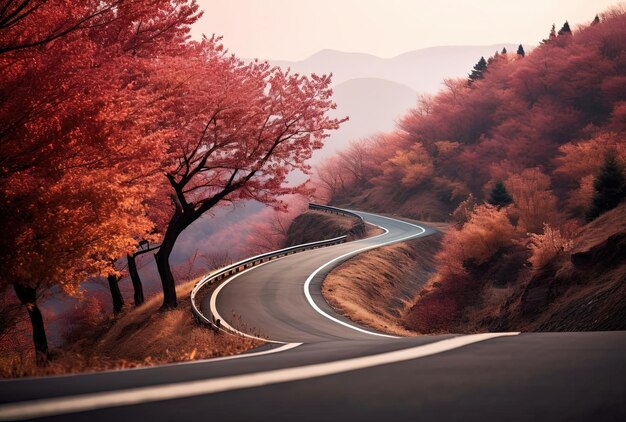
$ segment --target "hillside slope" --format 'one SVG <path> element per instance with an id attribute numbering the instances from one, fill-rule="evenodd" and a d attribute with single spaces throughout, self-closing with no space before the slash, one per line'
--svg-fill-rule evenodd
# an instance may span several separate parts
<path id="1" fill-rule="evenodd" d="M 358 323 L 380 331 L 398 335 L 414 335 L 418 333 L 466 333 L 492 331 L 581 331 L 626 329 L 626 203 L 579 229 L 573 249 L 568 253 L 557 256 L 540 271 L 533 271 L 528 265 L 520 269 L 511 268 L 511 263 L 520 261 L 520 253 L 513 250 L 498 255 L 499 265 L 488 264 L 484 277 L 487 283 L 460 317 L 440 318 L 446 309 L 445 305 L 423 308 L 422 300 L 440 287 L 436 275 L 436 256 L 441 246 L 442 234 L 373 250 L 352 258 L 333 270 L 324 281 L 322 292 L 327 302 L 338 312 Z M 320 233 L 327 225 L 325 221 L 307 217 L 293 222 L 294 230 L 300 233 Z M 437 322 L 436 326 L 429 327 L 423 320 Z M 421 312 L 419 323 L 415 316 Z M 423 311 L 435 313 L 423 315 Z M 444 230 L 445 225 L 436 225 Z"/>
<path id="2" fill-rule="evenodd" d="M 436 272 L 416 298 L 405 322 L 408 329 L 425 333 L 520 329 L 525 330 L 611 329 L 623 327 L 623 258 L 624 236 L 620 228 L 626 219 L 620 208 L 591 224 L 585 224 L 598 208 L 605 211 L 626 200 L 626 68 L 622 53 L 626 50 L 626 7 L 617 6 L 599 15 L 591 24 L 577 26 L 573 30 L 566 24 L 530 52 L 499 54 L 489 58 L 468 77 L 446 81 L 438 95 L 420 99 L 416 107 L 408 111 L 395 131 L 378 135 L 352 145 L 320 165 L 317 178 L 322 196 L 332 204 L 382 213 L 392 212 L 416 219 L 453 222 L 441 241 L 441 249 L 435 258 Z"/>
<path id="3" fill-rule="evenodd" d="M 347 235 L 349 240 L 361 238 L 366 234 L 366 228 L 362 223 L 354 218 L 317 211 L 308 211 L 295 218 L 288 229 L 287 238 L 285 242 L 285 247 L 330 239 L 341 236 Z"/>
<path id="4" fill-rule="evenodd" d="M 436 295 L 441 286 L 432 284 L 418 296 L 405 322 L 408 328 L 422 332 L 538 331 L 581 331 L 626 329 L 626 203 L 582 227 L 576 234 L 573 247 L 569 252 L 559 254 L 549 261 L 540 270 L 534 270 L 528 265 L 518 265 L 524 258 L 523 249 L 514 248 L 499 253 L 481 268 L 482 287 L 472 293 L 471 303 L 458 316 L 441 315 L 446 308 L 447 300 L 466 293 L 459 289 L 447 289 L 447 296 Z"/>
<path id="5" fill-rule="evenodd" d="M 67 318 L 75 327 L 65 334 L 65 343 L 62 349 L 53 349 L 54 359 L 47 367 L 35 367 L 31 351 L 5 349 L 0 355 L 0 377 L 10 378 L 15 377 L 88 372 L 121 369 L 195 360 L 237 354 L 261 345 L 262 341 L 221 333 L 217 333 L 206 326 L 197 323 L 191 315 L 190 293 L 198 279 L 177 286 L 179 305 L 175 310 L 164 312 L 157 311 L 163 300 L 161 295 L 154 295 L 140 307 L 126 309 L 116 318 L 108 317 L 95 301 L 88 301 Z"/>
<path id="6" fill-rule="evenodd" d="M 574 247 L 570 254 L 560 256 L 534 275 L 522 293 L 517 307 L 513 307 L 515 317 L 502 323 L 535 331 L 568 331 L 619 330 L 626 329 L 626 203 L 608 212 L 582 229 L 576 238 Z"/>
<path id="7" fill-rule="evenodd" d="M 322 292 L 327 302 L 339 313 L 362 325 L 367 326 L 379 331 L 397 335 L 415 335 L 415 333 L 405 327 L 404 320 L 417 294 L 435 270 L 433 259 L 442 236 L 438 233 L 435 235 L 406 242 L 387 246 L 366 252 L 345 262 L 329 274 L 323 283 Z"/>

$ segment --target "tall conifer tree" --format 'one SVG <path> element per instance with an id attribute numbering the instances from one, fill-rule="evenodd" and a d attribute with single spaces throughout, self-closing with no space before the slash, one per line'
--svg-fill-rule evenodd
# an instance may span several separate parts
<path id="1" fill-rule="evenodd" d="M 513 201 L 512 197 L 511 197 L 502 181 L 498 181 L 494 186 L 490 195 L 490 197 L 487 202 L 492 205 L 496 206 L 499 208 L 506 206 L 512 203 Z"/>
<path id="2" fill-rule="evenodd" d="M 617 161 L 616 155 L 615 151 L 611 151 L 606 155 L 604 164 L 594 182 L 594 192 L 591 206 L 587 214 L 587 220 L 590 221 L 596 218 L 602 214 L 616 207 L 623 201 L 626 196 L 626 179 Z"/>
<path id="3" fill-rule="evenodd" d="M 469 84 L 471 84 L 476 81 L 484 78 L 484 72 L 486 71 L 487 67 L 487 62 L 484 57 L 481 57 L 477 64 L 474 66 L 472 71 L 469 75 L 468 80 Z"/>
<path id="4" fill-rule="evenodd" d="M 571 35 L 572 32 L 569 25 L 568 21 L 566 21 L 558 32 L 558 34 L 559 36 L 564 35 Z"/>

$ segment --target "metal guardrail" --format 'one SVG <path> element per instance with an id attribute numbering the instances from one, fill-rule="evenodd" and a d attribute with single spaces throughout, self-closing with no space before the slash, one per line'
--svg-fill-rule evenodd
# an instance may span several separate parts
<path id="1" fill-rule="evenodd" d="M 254 266 L 282 257 L 304 251 L 344 243 L 347 238 L 347 234 L 336 238 L 303 244 L 290 247 L 258 255 L 235 263 L 211 273 L 200 280 L 194 287 L 191 293 L 191 305 L 193 314 L 199 322 L 206 324 L 217 330 L 221 330 L 221 321 L 211 314 L 207 316 L 203 314 L 196 303 L 196 297 L 198 293 L 203 287 L 223 281 L 229 277 Z M 309 209 L 328 212 L 357 218 L 362 222 L 364 221 L 360 216 L 349 211 L 323 205 L 313 204 L 309 204 Z"/>
<path id="2" fill-rule="evenodd" d="M 332 213 L 333 214 L 342 215 L 355 218 L 359 220 L 360 222 L 364 223 L 363 218 L 359 215 L 350 211 L 339 208 L 323 205 L 311 203 L 309 205 L 309 209 L 314 210 Z"/>

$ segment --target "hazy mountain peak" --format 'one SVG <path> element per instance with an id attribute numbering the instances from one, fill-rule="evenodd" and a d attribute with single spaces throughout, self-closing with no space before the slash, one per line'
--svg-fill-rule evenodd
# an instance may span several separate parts
<path id="1" fill-rule="evenodd" d="M 420 93 L 435 93 L 440 87 L 441 80 L 447 77 L 465 77 L 482 55 L 487 58 L 504 47 L 513 52 L 517 45 L 503 43 L 484 46 L 443 46 L 426 48 L 407 52 L 392 58 L 381 58 L 370 54 L 345 52 L 331 49 L 324 49 L 314 54 L 302 61 L 275 61 L 271 63 L 284 67 L 290 67 L 292 71 L 302 74 L 324 74 L 333 73 L 333 84 L 337 86 L 349 80 L 369 78 L 375 78 L 400 83 Z"/>
<path id="2" fill-rule="evenodd" d="M 354 52 L 347 52 L 338 50 L 330 49 L 323 49 L 302 60 L 305 62 L 311 62 L 311 61 L 335 59 L 344 60 L 352 58 L 359 58 L 380 59 L 380 57 L 368 53 Z"/>

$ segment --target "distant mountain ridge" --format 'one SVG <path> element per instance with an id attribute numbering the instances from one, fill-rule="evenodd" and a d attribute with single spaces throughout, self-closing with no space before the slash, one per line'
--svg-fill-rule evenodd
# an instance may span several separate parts
<path id="1" fill-rule="evenodd" d="M 352 141 L 377 133 L 391 131 L 395 128 L 396 121 L 412 107 L 416 105 L 418 93 L 410 87 L 394 81 L 376 78 L 356 78 L 344 82 L 334 87 L 333 98 L 337 105 L 337 109 L 331 112 L 332 116 L 340 118 L 348 116 L 349 120 L 342 124 L 341 128 L 331 134 L 323 149 L 315 152 L 311 163 L 315 164 L 324 158 L 333 155 Z"/>
<path id="2" fill-rule="evenodd" d="M 510 52 L 516 52 L 517 44 L 503 43 L 484 46 L 443 46 L 420 49 L 404 53 L 391 58 L 383 58 L 364 53 L 353 53 L 327 49 L 320 51 L 301 61 L 286 61 L 274 60 L 269 62 L 285 68 L 290 67 L 294 72 L 305 74 L 315 73 L 320 74 L 333 73 L 333 84 L 337 86 L 349 80 L 366 78 L 381 79 L 392 81 L 409 87 L 419 93 L 434 93 L 439 90 L 441 81 L 448 77 L 461 77 L 467 75 L 473 66 L 482 56 L 486 58 L 505 48 Z"/>
<path id="3" fill-rule="evenodd" d="M 349 121 L 344 123 L 339 130 L 332 132 L 323 149 L 316 151 L 309 163 L 315 166 L 353 141 L 381 132 L 389 132 L 393 130 L 398 119 L 417 104 L 418 95 L 436 93 L 444 77 L 465 77 L 482 55 L 488 57 L 505 47 L 510 51 L 518 46 L 509 43 L 477 47 L 434 47 L 409 52 L 387 59 L 361 53 L 348 53 L 332 50 L 323 50 L 302 61 L 269 61 L 274 65 L 291 68 L 293 72 L 304 74 L 316 73 L 321 74 L 333 73 L 334 100 L 338 108 L 330 113 L 335 117 L 350 117 Z M 226 249 L 234 260 L 246 254 L 241 247 L 254 218 L 264 207 L 250 200 L 239 204 L 235 209 L 225 208 L 218 210 L 216 217 L 198 220 L 192 228 L 183 234 L 174 251 L 173 262 L 181 266 L 197 250 L 202 254 L 222 253 Z M 156 283 L 156 279 L 147 275 L 155 273 L 152 263 L 142 274 L 146 280 L 151 279 Z M 291 182 L 302 182 L 307 178 L 302 175 L 293 173 L 290 177 Z"/>

